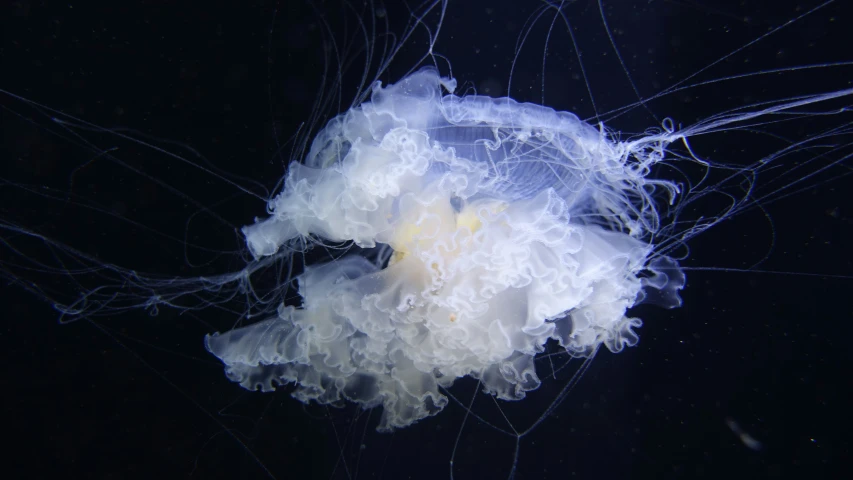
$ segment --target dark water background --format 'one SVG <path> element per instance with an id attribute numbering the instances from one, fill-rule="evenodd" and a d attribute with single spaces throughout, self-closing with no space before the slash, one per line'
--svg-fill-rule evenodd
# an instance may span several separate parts
<path id="1" fill-rule="evenodd" d="M 637 309 L 645 321 L 639 346 L 616 356 L 605 351 L 555 414 L 519 443 L 469 418 L 454 448 L 466 411 L 454 402 L 441 415 L 389 436 L 372 432 L 378 417 L 302 405 L 280 392 L 274 395 L 246 394 L 225 379 L 220 367 L 202 348 L 202 335 L 235 321 L 227 311 L 189 312 L 161 308 L 156 318 L 141 310 L 98 319 L 101 329 L 85 321 L 60 326 L 50 305 L 14 286 L 4 286 L 2 342 L 6 367 L 3 410 L 7 478 L 246 478 L 317 478 L 449 479 L 449 461 L 455 449 L 454 478 L 504 479 L 516 455 L 519 479 L 623 478 L 846 478 L 850 471 L 851 280 L 797 275 L 803 272 L 850 275 L 853 219 L 849 176 L 769 205 L 765 214 L 755 209 L 694 239 L 686 266 L 746 268 L 764 257 L 775 237 L 772 255 L 758 268 L 792 274 L 690 271 L 682 309 Z M 314 9 L 302 2 L 132 2 L 85 6 L 58 2 L 18 2 L 1 7 L 0 88 L 113 131 L 73 128 L 75 138 L 34 108 L 0 94 L 3 172 L 12 182 L 51 186 L 96 201 L 115 217 L 4 188 L 3 216 L 115 264 L 165 275 L 202 275 L 240 268 L 240 257 L 182 250 L 182 243 L 116 219 L 116 215 L 211 248 L 239 249 L 235 228 L 263 213 L 263 202 L 196 167 L 201 165 L 263 197 L 281 175 L 291 147 L 287 140 L 310 115 L 322 77 L 324 45 L 316 13 L 325 9 L 330 28 L 357 35 L 356 24 L 341 20 L 341 5 L 330 1 Z M 793 2 L 651 2 L 607 5 L 608 21 L 638 90 L 646 98 L 810 8 Z M 577 1 L 565 8 L 584 54 L 585 80 L 565 34 L 555 34 L 547 62 L 545 104 L 589 118 L 637 100 L 610 47 L 595 2 Z M 506 95 L 508 68 L 524 21 L 541 2 L 455 2 L 451 2 L 436 50 L 448 56 L 463 87 Z M 840 0 L 698 78 L 702 80 L 789 65 L 849 60 L 853 10 Z M 649 106 L 659 120 L 668 115 L 685 124 L 746 103 L 843 87 L 850 70 L 830 68 L 821 73 L 766 76 L 678 92 Z M 522 52 L 510 94 L 519 99 L 541 102 L 544 23 Z M 736 163 L 777 147 L 719 136 L 696 141 L 716 160 Z M 519 405 L 505 407 L 520 428 L 543 411 L 567 380 L 563 374 Z M 382 78 L 391 82 L 408 71 L 426 46 L 421 31 Z M 608 125 L 635 133 L 656 125 L 654 117 L 640 108 Z M 473 411 L 506 429 L 491 399 L 478 394 Z M 725 424 L 731 418 L 765 446 L 760 452 L 747 448 Z M 377 13 L 398 31 L 409 15 L 397 4 Z M 115 136 L 124 132 L 188 159 L 190 164 Z M 467 405 L 476 384 L 462 380 L 451 392 Z M 112 149 L 130 167 L 95 159 L 98 149 Z M 20 253 L 50 262 L 51 251 L 35 245 Z M 347 76 L 341 108 L 347 108 L 356 86 Z M 56 292 L 75 291 L 67 277 L 50 286 Z M 224 221 L 199 213 L 199 205 L 209 205 Z M 849 161 L 820 180 L 850 171 Z M 19 261 L 7 249 L 3 264 Z"/>

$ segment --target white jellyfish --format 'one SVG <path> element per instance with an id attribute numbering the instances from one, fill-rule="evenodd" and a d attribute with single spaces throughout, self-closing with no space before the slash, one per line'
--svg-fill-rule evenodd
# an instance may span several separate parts
<path id="1" fill-rule="evenodd" d="M 674 261 L 653 255 L 656 247 L 649 241 L 659 224 L 653 196 L 675 197 L 679 188 L 672 182 L 647 178 L 651 167 L 662 159 L 669 134 L 653 135 L 631 142 L 618 142 L 570 114 L 505 98 L 453 95 L 456 81 L 426 67 L 387 87 L 374 85 L 371 100 L 335 118 L 318 134 L 304 162 L 291 162 L 282 192 L 269 203 L 271 216 L 243 229 L 249 249 L 258 258 L 275 254 L 295 239 L 316 238 L 333 242 L 352 242 L 363 248 L 385 248 L 376 262 L 353 253 L 319 265 L 308 265 L 298 279 L 301 307 L 282 305 L 272 318 L 206 339 L 207 348 L 225 363 L 228 377 L 249 389 L 273 390 L 277 384 L 296 383 L 295 397 L 305 402 L 334 403 L 346 398 L 365 407 L 383 406 L 379 430 L 403 427 L 440 411 L 448 402 L 438 387 L 449 387 L 458 377 L 476 376 L 487 391 L 504 400 L 518 400 L 540 385 L 533 359 L 554 339 L 573 356 L 586 357 L 603 345 L 615 353 L 638 342 L 639 319 L 626 317 L 626 311 L 644 298 L 643 287 L 663 289 L 665 305 L 676 306 L 684 278 Z M 641 279 L 644 270 L 656 273 Z"/>

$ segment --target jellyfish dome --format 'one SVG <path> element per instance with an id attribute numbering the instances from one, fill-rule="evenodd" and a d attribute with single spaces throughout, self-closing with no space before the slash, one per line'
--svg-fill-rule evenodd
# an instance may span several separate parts
<path id="1" fill-rule="evenodd" d="M 281 304 L 275 316 L 246 327 L 206 336 L 206 348 L 224 362 L 227 376 L 247 389 L 269 391 L 282 384 L 295 384 L 294 398 L 331 405 L 349 400 L 366 408 L 383 407 L 378 430 L 401 428 L 440 411 L 449 401 L 441 390 L 465 375 L 478 379 L 486 391 L 503 400 L 519 400 L 540 385 L 533 359 L 553 340 L 574 357 L 591 357 L 602 344 L 614 353 L 637 343 L 641 320 L 625 316 L 628 309 L 645 299 L 647 289 L 655 289 L 655 303 L 676 307 L 685 278 L 674 260 L 655 254 L 654 235 L 659 226 L 655 201 L 673 200 L 679 189 L 673 182 L 649 178 L 650 167 L 663 159 L 670 136 L 665 132 L 620 142 L 602 126 L 593 127 L 571 114 L 506 98 L 453 95 L 457 82 L 426 67 L 391 85 L 374 84 L 371 99 L 334 118 L 315 138 L 307 158 L 290 164 L 281 193 L 268 203 L 270 216 L 242 229 L 254 258 L 296 255 L 304 243 L 345 242 L 361 247 L 324 263 L 308 264 L 296 279 L 301 305 Z M 373 258 L 362 254 L 366 248 L 381 252 Z"/>

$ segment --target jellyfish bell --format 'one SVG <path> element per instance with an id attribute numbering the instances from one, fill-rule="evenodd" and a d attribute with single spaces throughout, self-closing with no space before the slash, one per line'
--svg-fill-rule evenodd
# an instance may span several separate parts
<path id="1" fill-rule="evenodd" d="M 760 392 L 803 413 L 820 402 L 791 401 L 804 388 L 770 388 L 785 371 L 820 375 L 809 359 L 834 350 L 816 339 L 837 305 L 841 286 L 822 281 L 807 309 L 800 302 L 806 272 L 844 272 L 842 241 L 827 246 L 833 258 L 812 257 L 800 241 L 827 207 L 835 226 L 847 217 L 834 190 L 849 169 L 844 58 L 826 48 L 838 33 L 834 1 L 798 9 L 775 7 L 756 21 L 732 14 L 677 3 L 625 9 L 607 4 L 521 2 L 460 10 L 453 2 L 430 2 L 415 11 L 343 8 L 357 17 L 365 49 L 326 41 L 350 36 L 345 24 L 331 25 L 335 12 L 303 24 L 274 11 L 270 44 L 282 34 L 295 52 L 322 32 L 317 55 L 255 59 L 273 73 L 248 75 L 237 65 L 221 75 L 232 89 L 196 99 L 206 71 L 182 62 L 183 94 L 163 78 L 134 85 L 142 92 L 169 85 L 144 98 L 140 125 L 153 116 L 165 132 L 132 132 L 83 121 L 82 107 L 53 109 L 3 92 L 19 124 L 38 123 L 44 144 L 87 154 L 51 177 L 51 189 L 13 180 L 2 185 L 32 202 L 21 216 L 4 209 L 4 243 L 17 261 L 2 261 L 4 278 L 56 303 L 65 320 L 86 319 L 132 355 L 151 347 L 155 385 L 142 389 L 135 369 L 109 384 L 109 399 L 119 391 L 133 412 L 121 418 L 137 428 L 106 426 L 94 415 L 65 447 L 89 451 L 90 431 L 106 432 L 114 445 L 147 431 L 178 432 L 120 452 L 151 464 L 163 456 L 159 446 L 195 441 L 186 467 L 198 476 L 289 476 L 309 467 L 330 478 L 486 478 L 612 475 L 708 465 L 702 454 L 712 449 L 721 471 L 731 468 L 733 455 L 712 433 L 732 419 L 762 442 L 769 433 L 730 409 L 788 427 L 794 422 L 742 404 L 767 405 Z M 98 368 L 117 364 L 114 354 L 99 353 L 81 369 L 68 352 L 61 377 L 94 386 Z M 222 146 L 241 143 L 244 130 L 273 131 L 266 153 L 282 163 L 246 161 L 265 154 Z M 377 71 L 355 72 L 352 89 L 332 71 L 383 52 Z M 399 36 L 374 34 L 369 25 L 395 18 L 412 21 Z M 287 131 L 262 122 L 243 130 L 245 118 L 304 118 Z M 298 116 L 293 106 L 316 84 L 320 93 L 310 111 Z M 211 107 L 230 119 L 225 135 L 204 122 Z M 163 139 L 183 129 L 193 130 L 192 149 Z M 410 62 L 397 47 L 379 48 L 382 39 L 397 39 L 417 52 Z M 87 92 L 77 79 L 76 88 L 34 87 L 76 98 Z M 473 25 L 494 25 L 483 41 L 462 36 Z M 249 390 L 282 390 L 283 396 L 243 391 L 221 377 L 221 362 L 229 378 Z M 73 387 L 57 406 L 75 420 Z M 310 81 L 299 78 L 322 58 L 328 67 Z M 229 37 L 240 48 L 235 63 L 258 48 Z M 168 406 L 159 408 L 149 391 L 167 390 Z M 674 306 L 686 295 L 684 307 L 663 313 L 644 304 Z M 786 201 L 821 194 L 816 207 Z M 791 47 L 751 52 L 780 38 Z M 239 110 L 251 100 L 264 104 L 264 112 Z M 209 162 L 195 150 L 216 151 L 221 163 Z M 106 100 L 81 100 L 90 115 Z M 51 171 L 45 161 L 25 165 L 37 173 Z M 644 459 L 664 452 L 665 467 Z M 164 51 L 186 37 L 183 25 Z M 795 353 L 777 346 L 794 336 Z M 751 268 L 775 273 L 754 279 Z M 783 58 L 788 69 L 764 62 Z M 797 263 L 786 252 L 812 259 Z M 168 161 L 150 170 L 157 155 Z M 685 271 L 694 283 L 683 291 Z"/>

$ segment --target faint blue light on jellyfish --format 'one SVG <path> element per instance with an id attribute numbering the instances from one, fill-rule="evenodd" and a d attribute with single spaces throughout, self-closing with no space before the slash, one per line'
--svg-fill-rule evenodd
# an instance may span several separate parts
<path id="1" fill-rule="evenodd" d="M 382 406 L 379 431 L 403 427 L 441 411 L 449 401 L 441 391 L 460 377 L 474 376 L 488 392 L 503 400 L 520 400 L 541 384 L 533 360 L 552 339 L 574 357 L 591 357 L 602 345 L 614 353 L 637 344 L 641 319 L 627 317 L 626 311 L 645 298 L 644 289 L 657 289 L 656 302 L 668 307 L 677 306 L 685 278 L 675 261 L 659 255 L 650 240 L 660 227 L 656 201 L 674 202 L 680 188 L 673 182 L 649 177 L 651 167 L 662 160 L 673 136 L 667 131 L 626 142 L 617 141 L 603 126 L 595 128 L 571 114 L 512 99 L 454 95 L 456 81 L 426 67 L 389 86 L 374 84 L 371 99 L 332 120 L 316 137 L 305 161 L 290 163 L 282 192 L 269 202 L 269 215 L 242 229 L 254 258 L 294 255 L 305 242 L 352 242 L 361 248 L 381 251 L 372 261 L 354 252 L 325 263 L 308 265 L 297 279 L 301 307 L 282 305 L 270 319 L 206 338 L 207 348 L 225 363 L 227 376 L 247 389 L 273 390 L 279 384 L 295 383 L 294 398 L 326 404 L 347 400 L 368 408 Z"/>

